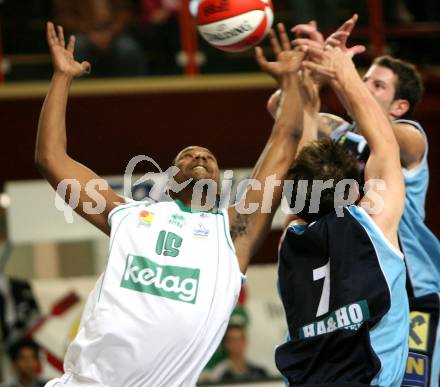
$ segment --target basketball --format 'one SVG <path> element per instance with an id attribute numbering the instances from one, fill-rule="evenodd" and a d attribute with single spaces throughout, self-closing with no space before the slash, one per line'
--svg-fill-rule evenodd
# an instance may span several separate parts
<path id="1" fill-rule="evenodd" d="M 229 52 L 235 52 L 244 51 L 256 45 L 265 37 L 272 25 L 273 19 L 273 7 L 270 0 L 202 0 L 199 6 L 197 14 L 197 26 L 200 33 L 207 42 L 218 49 Z"/>

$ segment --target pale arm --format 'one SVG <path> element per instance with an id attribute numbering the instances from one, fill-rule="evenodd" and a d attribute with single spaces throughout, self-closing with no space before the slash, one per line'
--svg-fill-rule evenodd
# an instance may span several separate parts
<path id="1" fill-rule="evenodd" d="M 404 205 L 405 193 L 399 155 L 399 147 L 389 120 L 381 108 L 359 76 L 351 59 L 351 55 L 336 48 L 320 52 L 321 59 L 325 62 L 324 66 L 305 64 L 310 68 L 314 68 L 319 71 L 326 67 L 331 70 L 326 74 L 332 76 L 341 84 L 341 89 L 352 108 L 353 117 L 356 121 L 360 132 L 365 138 L 370 148 L 370 155 L 365 168 L 365 178 L 366 182 L 379 179 L 385 183 L 385 190 L 370 188 L 382 201 L 383 206 L 377 206 L 376 198 L 368 190 L 360 203 L 370 214 L 374 221 L 394 246 L 398 249 L 397 231 Z"/>

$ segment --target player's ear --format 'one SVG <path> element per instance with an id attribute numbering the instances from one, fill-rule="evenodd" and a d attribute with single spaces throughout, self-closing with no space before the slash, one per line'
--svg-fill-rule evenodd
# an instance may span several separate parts
<path id="1" fill-rule="evenodd" d="M 407 113 L 410 107 L 410 104 L 408 100 L 402 99 L 398 99 L 394 101 L 393 101 L 391 105 L 390 112 L 391 115 L 396 118 L 400 118 L 401 117 Z"/>

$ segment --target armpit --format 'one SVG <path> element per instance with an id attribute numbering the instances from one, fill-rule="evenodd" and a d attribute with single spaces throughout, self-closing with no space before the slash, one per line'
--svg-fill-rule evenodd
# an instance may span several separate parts
<path id="1" fill-rule="evenodd" d="M 247 214 L 237 214 L 237 215 L 233 220 L 231 223 L 230 228 L 230 232 L 233 242 L 236 238 L 247 234 L 247 230 L 249 221 L 249 215 Z"/>

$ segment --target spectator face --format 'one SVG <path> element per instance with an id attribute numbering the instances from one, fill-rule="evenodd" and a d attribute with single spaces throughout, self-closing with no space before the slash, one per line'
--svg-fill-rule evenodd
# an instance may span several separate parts
<path id="1" fill-rule="evenodd" d="M 226 351 L 231 358 L 241 357 L 245 357 L 246 345 L 246 337 L 244 329 L 236 327 L 228 328 L 224 341 L 224 346 Z"/>
<path id="2" fill-rule="evenodd" d="M 363 79 L 368 89 L 385 112 L 385 113 L 390 114 L 395 96 L 396 89 L 397 77 L 391 69 L 376 65 L 372 65 L 365 75 Z"/>
<path id="3" fill-rule="evenodd" d="M 19 378 L 20 379 L 32 379 L 36 378 L 39 368 L 40 364 L 37 355 L 33 349 L 27 347 L 23 347 L 17 357 L 14 363 L 14 367 Z"/>

